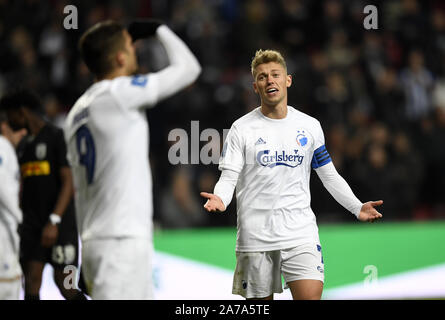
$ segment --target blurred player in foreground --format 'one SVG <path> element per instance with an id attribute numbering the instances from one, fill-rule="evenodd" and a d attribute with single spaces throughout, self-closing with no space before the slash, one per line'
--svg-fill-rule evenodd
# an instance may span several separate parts
<path id="1" fill-rule="evenodd" d="M 66 146 L 62 130 L 53 126 L 43 118 L 43 109 L 39 98 L 31 91 L 24 89 L 19 89 L 10 92 L 3 96 L 0 102 L 1 109 L 6 110 L 9 123 L 14 131 L 25 127 L 29 133 L 18 146 L 18 157 L 21 170 L 22 186 L 21 205 L 23 212 L 23 223 L 20 228 L 20 248 L 21 262 L 25 280 L 25 300 L 39 300 L 43 269 L 46 263 L 50 263 L 54 269 L 54 280 L 62 295 L 67 299 L 85 299 L 84 295 L 73 286 L 66 286 L 64 282 L 65 278 L 64 269 L 67 265 L 77 267 L 78 261 L 78 235 L 76 227 L 73 202 L 73 185 L 71 172 L 66 157 Z"/>
<path id="2" fill-rule="evenodd" d="M 152 242 L 152 190 L 151 171 L 148 159 L 149 150 L 148 127 L 145 110 L 193 83 L 200 73 L 201 67 L 193 54 L 187 47 L 167 26 L 152 20 L 132 22 L 127 29 L 117 22 L 109 21 L 96 24 L 84 33 L 79 43 L 82 56 L 90 71 L 95 75 L 96 81 L 78 100 L 68 115 L 64 134 L 68 145 L 69 160 L 73 168 L 78 225 L 82 242 L 82 267 L 88 291 L 93 299 L 153 299 L 151 272 L 153 251 Z M 133 41 L 155 35 L 166 51 L 171 65 L 158 72 L 136 76 L 138 65 Z"/>
<path id="3" fill-rule="evenodd" d="M 285 61 L 279 52 L 271 50 L 258 50 L 252 62 L 251 69 L 254 80 L 253 87 L 261 101 L 261 106 L 234 122 L 227 136 L 220 159 L 219 168 L 222 172 L 213 194 L 202 192 L 202 196 L 208 199 L 204 206 L 209 212 L 224 211 L 231 201 L 235 186 L 237 202 L 237 239 L 236 252 L 237 262 L 233 283 L 233 294 L 237 294 L 249 299 L 273 299 L 273 294 L 282 292 L 281 273 L 294 299 L 321 299 L 324 277 L 323 261 L 315 215 L 310 206 L 310 199 L 309 181 L 311 168 L 316 171 L 324 186 L 337 201 L 356 216 L 361 221 L 373 221 L 383 216 L 373 208 L 384 201 L 362 203 L 355 196 L 346 182 L 337 172 L 325 147 L 324 135 L 319 121 L 287 105 L 287 88 L 291 86 L 292 78 L 288 75 Z"/>
<path id="4" fill-rule="evenodd" d="M 0 215 L 0 300 L 18 300 L 20 295 L 22 272 L 19 261 L 19 240 L 18 227 L 22 220 L 23 215 L 19 205 L 20 173 L 18 161 L 16 155 L 15 149 L 19 142 L 26 134 L 25 128 L 14 133 L 6 122 L 6 117 L 0 111 Z"/>

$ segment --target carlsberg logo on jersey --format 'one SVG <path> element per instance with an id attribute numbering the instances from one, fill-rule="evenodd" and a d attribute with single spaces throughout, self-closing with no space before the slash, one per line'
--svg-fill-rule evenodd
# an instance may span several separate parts
<path id="1" fill-rule="evenodd" d="M 257 153 L 256 159 L 259 164 L 266 167 L 272 168 L 276 166 L 281 165 L 294 168 L 298 166 L 302 163 L 304 156 L 298 154 L 298 150 L 292 150 L 295 152 L 288 154 L 284 150 L 280 152 L 276 151 L 273 153 L 270 152 L 270 150 L 264 150 Z"/>

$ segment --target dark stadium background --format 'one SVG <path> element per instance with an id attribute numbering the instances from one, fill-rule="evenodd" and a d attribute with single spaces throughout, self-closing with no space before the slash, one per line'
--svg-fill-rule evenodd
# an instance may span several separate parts
<path id="1" fill-rule="evenodd" d="M 147 112 L 150 125 L 150 158 L 153 174 L 156 236 L 155 245 L 162 251 L 182 255 L 164 236 L 176 237 L 175 228 L 186 238 L 205 230 L 226 230 L 229 234 L 227 269 L 233 269 L 233 232 L 236 221 L 235 203 L 223 214 L 207 214 L 202 207 L 204 202 L 199 195 L 200 191 L 211 191 L 219 176 L 217 165 L 188 164 L 170 165 L 167 155 L 172 143 L 168 141 L 168 133 L 175 128 L 183 128 L 190 134 L 191 121 L 199 121 L 200 131 L 213 127 L 222 134 L 222 130 L 230 128 L 232 122 L 258 105 L 259 101 L 252 89 L 250 62 L 256 50 L 270 48 L 281 50 L 287 61 L 288 71 L 293 77 L 293 84 L 289 91 L 289 104 L 319 119 L 324 129 L 327 147 L 337 169 L 362 201 L 383 199 L 383 221 L 371 226 L 380 231 L 383 225 L 407 227 L 406 239 L 411 239 L 410 234 L 427 223 L 441 227 L 435 238 L 428 239 L 429 232 L 421 233 L 424 246 L 417 249 L 436 252 L 435 258 L 423 265 L 445 263 L 442 247 L 445 240 L 445 146 L 445 2 L 412 0 L 362 1 L 257 0 L 107 1 L 70 1 L 0 0 L 0 95 L 19 84 L 31 88 L 42 97 L 48 119 L 61 127 L 64 117 L 76 100 L 93 81 L 77 50 L 77 42 L 82 32 L 98 21 L 111 18 L 126 23 L 132 18 L 153 17 L 164 20 L 189 45 L 203 66 L 203 72 L 196 84 L 187 90 L 163 102 Z M 349 227 L 361 228 L 354 217 L 333 200 L 314 174 L 311 180 L 313 210 L 316 214 L 322 240 L 324 229 L 337 226 L 339 236 Z M 141 72 L 157 71 L 167 63 L 163 49 L 155 40 L 148 40 L 138 45 Z M 378 8 L 378 30 L 366 30 L 363 26 L 363 8 L 370 3 Z M 65 5 L 74 5 L 78 10 L 78 29 L 64 29 Z M 380 264 L 388 266 L 392 260 L 382 260 Z M 385 239 L 391 244 L 392 230 Z M 422 263 L 400 269 L 418 268 Z M 373 239 L 361 238 L 356 241 L 369 241 Z M 398 273 L 390 268 L 387 274 Z"/>

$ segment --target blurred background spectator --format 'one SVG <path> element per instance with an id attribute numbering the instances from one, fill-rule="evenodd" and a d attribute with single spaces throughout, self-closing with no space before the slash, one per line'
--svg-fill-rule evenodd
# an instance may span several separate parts
<path id="1" fill-rule="evenodd" d="M 316 1 L 304 0 L 191 0 L 73 1 L 0 0 L 0 96 L 6 90 L 19 84 L 32 88 L 43 97 L 48 119 L 58 126 L 63 126 L 64 116 L 76 100 L 94 81 L 78 55 L 77 42 L 82 32 L 95 23 L 105 19 L 116 19 L 125 22 L 134 17 L 155 17 L 163 20 L 188 43 L 203 65 L 203 74 L 194 86 L 147 112 L 150 119 L 151 147 L 150 160 L 153 166 L 155 202 L 155 222 L 158 227 L 171 228 L 234 225 L 236 221 L 235 201 L 226 213 L 210 215 L 204 212 L 198 191 L 211 191 L 219 176 L 216 164 L 207 165 L 199 164 L 171 165 L 168 160 L 168 132 L 174 128 L 182 128 L 190 134 L 190 121 L 199 120 L 200 131 L 215 127 L 221 134 L 238 118 L 257 106 L 259 102 L 251 87 L 250 62 L 257 48 L 273 48 L 282 51 L 288 63 L 288 71 L 294 78 L 289 93 L 289 104 L 319 119 L 324 128 L 327 147 L 339 172 L 344 176 L 360 199 L 385 199 L 383 213 L 386 220 L 436 219 L 445 218 L 445 60 L 445 2 L 438 0 L 389 0 L 383 1 L 337 0 Z M 319 222 L 337 222 L 352 221 L 352 216 L 333 200 L 314 175 L 312 179 L 312 205 Z M 168 63 L 162 48 L 154 39 L 138 43 L 141 72 L 155 71 Z M 378 30 L 363 29 L 363 7 L 374 3 L 378 9 Z M 78 8 L 79 29 L 63 29 L 63 9 L 68 3 Z M 200 148 L 208 142 L 200 141 Z"/>

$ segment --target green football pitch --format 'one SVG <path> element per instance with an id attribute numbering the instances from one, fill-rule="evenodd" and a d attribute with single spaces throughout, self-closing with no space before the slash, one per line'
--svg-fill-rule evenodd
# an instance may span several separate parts
<path id="1" fill-rule="evenodd" d="M 319 224 L 319 232 L 325 266 L 325 288 L 331 288 L 361 281 L 366 277 L 363 270 L 366 266 L 371 265 L 377 268 L 379 277 L 386 276 L 445 263 L 445 220 L 429 222 L 410 222 L 396 223 L 380 222 L 372 224 L 353 223 L 349 224 Z M 159 251 L 233 271 L 235 267 L 235 256 L 236 228 L 208 228 L 206 229 L 171 230 L 157 230 L 154 237 L 155 249 Z"/>

